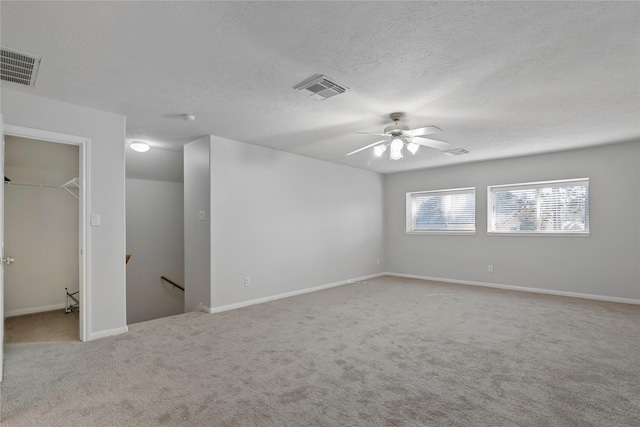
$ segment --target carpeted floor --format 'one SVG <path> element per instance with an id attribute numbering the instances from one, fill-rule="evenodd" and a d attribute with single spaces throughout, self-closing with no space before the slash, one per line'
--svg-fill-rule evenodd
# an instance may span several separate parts
<path id="1" fill-rule="evenodd" d="M 27 426 L 528 426 L 640 426 L 640 306 L 610 303 L 388 277 L 217 314 L 192 313 L 131 325 L 129 333 L 86 343 L 7 344 L 4 380 L 2 384 L 2 427 Z"/>
<path id="2" fill-rule="evenodd" d="M 29 343 L 46 342 L 58 342 L 79 341 L 79 319 L 77 313 L 65 313 L 63 309 L 5 318 L 5 344 Z"/>

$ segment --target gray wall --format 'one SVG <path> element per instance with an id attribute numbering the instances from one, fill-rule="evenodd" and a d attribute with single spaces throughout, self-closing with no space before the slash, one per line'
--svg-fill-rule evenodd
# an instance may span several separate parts
<path id="1" fill-rule="evenodd" d="M 183 182 L 183 152 L 182 147 L 171 150 L 153 146 L 149 151 L 142 153 L 132 150 L 128 143 L 125 150 L 126 164 L 126 178 L 156 181 Z"/>
<path id="2" fill-rule="evenodd" d="M 184 311 L 193 311 L 200 305 L 210 308 L 211 292 L 211 254 L 210 205 L 210 137 L 206 136 L 184 146 L 184 268 L 185 288 Z M 200 212 L 204 212 L 204 219 L 200 219 Z"/>
<path id="3" fill-rule="evenodd" d="M 621 298 L 640 299 L 640 225 L 640 141 L 551 154 L 466 164 L 458 166 L 394 174 L 385 176 L 386 254 L 388 272 L 428 277 Z M 487 186 L 492 185 L 584 177 L 590 178 L 590 237 L 513 237 L 487 235 Z M 468 236 L 405 235 L 405 194 L 412 191 L 445 189 L 476 186 L 476 235 Z M 494 273 L 487 272 L 487 264 L 494 264 Z"/>
<path id="4" fill-rule="evenodd" d="M 90 314 L 88 321 L 89 339 L 126 331 L 125 280 L 125 171 L 124 151 L 125 121 L 124 116 L 100 111 L 65 103 L 13 90 L 3 86 L 1 110 L 6 124 L 84 137 L 91 140 L 89 157 L 91 196 L 88 207 L 89 213 L 101 214 L 101 226 L 86 227 L 89 257 L 88 284 L 90 288 L 89 298 L 91 303 Z"/>
<path id="5" fill-rule="evenodd" d="M 126 179 L 127 250 L 132 256 L 126 268 L 127 274 L 127 320 L 128 324 L 184 313 L 184 292 L 161 280 L 159 276 L 165 276 L 179 284 L 184 285 L 184 245 L 183 202 L 184 198 L 182 182 L 172 182 L 137 179 Z M 182 153 L 172 152 L 180 163 L 182 163 Z"/>
<path id="6" fill-rule="evenodd" d="M 382 177 L 377 174 L 217 137 L 212 137 L 211 203 L 212 207 L 212 308 L 235 304 L 302 290 L 383 272 L 383 264 L 376 264 L 383 254 Z M 251 277 L 251 286 L 245 286 L 246 276 Z"/>

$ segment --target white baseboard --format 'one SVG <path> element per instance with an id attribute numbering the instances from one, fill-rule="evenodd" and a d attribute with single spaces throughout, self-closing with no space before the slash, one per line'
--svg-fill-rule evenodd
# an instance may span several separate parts
<path id="1" fill-rule="evenodd" d="M 436 277 L 387 272 L 385 275 L 400 277 L 449 283 L 484 287 L 527 292 L 552 295 L 578 298 L 611 302 L 630 304 L 640 305 L 640 299 L 626 298 L 571 292 L 548 289 L 544 289 L 524 287 L 491 283 L 453 279 L 440 278 Z"/>
<path id="2" fill-rule="evenodd" d="M 128 326 L 123 326 L 123 327 L 105 330 L 90 333 L 89 340 L 90 341 L 97 339 L 104 338 L 110 336 L 117 335 L 128 332 Z"/>
<path id="3" fill-rule="evenodd" d="M 63 303 L 58 304 L 36 307 L 23 309 L 11 310 L 5 312 L 5 317 L 11 317 L 29 314 L 44 312 L 56 310 L 61 309 L 65 309 L 66 305 Z"/>
<path id="4" fill-rule="evenodd" d="M 210 313 L 211 308 L 204 305 L 205 304 L 199 303 L 193 311 L 199 311 L 207 313 Z"/>
<path id="5" fill-rule="evenodd" d="M 218 313 L 267 302 L 290 297 L 309 293 L 344 285 L 358 282 L 386 275 L 386 273 L 379 273 L 377 274 L 369 275 L 337 282 L 322 285 L 304 289 L 270 296 L 241 302 L 217 307 L 209 308 L 208 311 L 211 314 Z"/>

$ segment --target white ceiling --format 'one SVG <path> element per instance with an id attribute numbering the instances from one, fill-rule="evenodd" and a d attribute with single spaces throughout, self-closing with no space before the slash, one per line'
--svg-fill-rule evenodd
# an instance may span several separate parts
<path id="1" fill-rule="evenodd" d="M 43 57 L 35 87 L 3 86 L 127 116 L 127 137 L 147 139 L 162 147 L 179 146 L 207 133 L 311 157 L 383 173 L 640 139 L 640 2 L 133 2 L 1 2 L 1 46 Z M 360 135 L 356 131 L 379 132 L 391 122 L 387 115 L 395 110 L 407 113 L 403 123 L 411 127 L 437 125 L 444 131 L 433 137 L 471 151 L 467 156 L 451 157 L 425 147 L 399 161 L 375 157 L 370 149 L 346 158 L 346 153 L 376 141 L 376 136 Z M 324 74 L 351 89 L 347 93 L 320 102 L 292 89 L 294 85 L 315 74 Z M 183 112 L 196 115 L 195 123 L 179 119 Z"/>

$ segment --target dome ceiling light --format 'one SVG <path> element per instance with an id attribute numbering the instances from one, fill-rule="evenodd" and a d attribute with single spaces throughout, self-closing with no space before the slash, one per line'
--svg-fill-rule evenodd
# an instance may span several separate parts
<path id="1" fill-rule="evenodd" d="M 142 153 L 146 152 L 150 150 L 150 148 L 149 144 L 143 141 L 139 140 L 135 140 L 131 142 L 130 147 L 134 151 Z"/>

